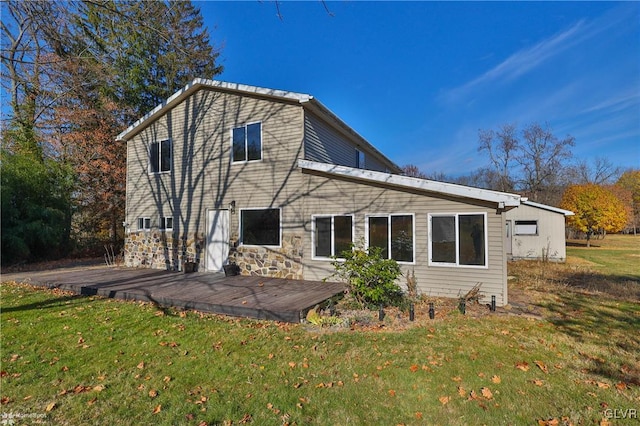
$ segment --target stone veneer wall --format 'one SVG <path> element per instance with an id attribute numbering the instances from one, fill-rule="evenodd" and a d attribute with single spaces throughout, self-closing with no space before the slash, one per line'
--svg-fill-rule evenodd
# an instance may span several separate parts
<path id="1" fill-rule="evenodd" d="M 202 259 L 204 246 L 204 234 L 175 237 L 175 234 L 158 231 L 140 231 L 131 233 L 126 237 L 124 252 L 124 258 L 125 266 L 132 267 L 143 267 L 156 269 L 177 270 L 182 270 L 183 263 L 187 261 L 194 262 L 199 265 Z"/>
<path id="2" fill-rule="evenodd" d="M 302 260 L 303 254 L 302 237 L 294 234 L 283 234 L 282 239 L 282 243 L 280 248 L 272 248 L 237 246 L 238 239 L 237 235 L 232 236 L 231 247 L 229 258 L 230 262 L 234 262 L 239 266 L 241 275 L 264 276 L 291 279 L 303 279 L 303 269 Z"/>

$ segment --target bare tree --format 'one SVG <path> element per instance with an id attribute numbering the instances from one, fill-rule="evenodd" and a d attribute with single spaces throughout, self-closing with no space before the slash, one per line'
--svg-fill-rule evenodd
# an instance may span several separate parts
<path id="1" fill-rule="evenodd" d="M 613 165 L 607 158 L 602 157 L 598 157 L 590 164 L 584 160 L 580 161 L 572 170 L 572 180 L 577 183 L 582 184 L 589 184 L 604 185 L 611 184 L 617 180 L 622 174 L 622 169 Z"/>
<path id="2" fill-rule="evenodd" d="M 516 126 L 513 124 L 505 124 L 496 131 L 492 130 L 479 130 L 479 144 L 478 151 L 488 153 L 491 168 L 487 170 L 492 172 L 490 178 L 493 182 L 494 189 L 505 192 L 513 191 L 515 186 L 512 174 L 516 152 L 519 148 L 519 144 L 516 133 Z"/>
<path id="3" fill-rule="evenodd" d="M 542 203 L 555 204 L 559 201 L 563 189 L 566 184 L 567 163 L 573 155 L 569 149 L 575 145 L 575 138 L 570 135 L 561 140 L 555 136 L 548 125 L 543 126 L 538 123 L 533 123 L 524 129 L 522 133 L 522 141 L 519 145 L 519 149 L 515 158 L 520 167 L 520 174 L 519 181 L 522 192 L 531 198 Z"/>

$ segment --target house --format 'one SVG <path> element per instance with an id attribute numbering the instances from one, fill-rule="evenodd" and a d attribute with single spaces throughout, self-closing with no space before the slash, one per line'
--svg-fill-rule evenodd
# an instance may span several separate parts
<path id="1" fill-rule="evenodd" d="M 505 247 L 508 258 L 514 260 L 523 259 L 546 260 L 560 262 L 566 261 L 565 217 L 573 215 L 574 212 L 522 199 L 520 207 L 511 210 L 506 213 Z"/>
<path id="2" fill-rule="evenodd" d="M 397 260 L 404 274 L 414 270 L 419 291 L 425 295 L 455 297 L 466 294 L 478 282 L 487 300 L 494 295 L 499 306 L 507 303 L 507 266 L 504 247 L 506 211 L 521 205 L 517 195 L 403 176 L 401 169 L 311 95 L 197 78 L 117 136 L 127 143 L 127 184 L 125 262 L 127 266 L 179 269 L 184 261 L 198 262 L 201 270 L 218 271 L 229 262 L 236 262 L 242 274 L 318 280 L 332 275 L 331 256 L 338 256 L 353 243 L 383 248 L 383 255 Z"/>

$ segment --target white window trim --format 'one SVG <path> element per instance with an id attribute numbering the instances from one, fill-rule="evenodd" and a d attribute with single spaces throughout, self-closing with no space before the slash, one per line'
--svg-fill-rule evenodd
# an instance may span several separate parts
<path id="1" fill-rule="evenodd" d="M 531 236 L 531 237 L 535 236 L 539 236 L 539 221 L 537 220 L 528 220 L 522 219 L 520 220 L 514 220 L 513 227 L 514 225 L 513 235 L 520 236 Z M 518 232 L 518 228 L 519 222 L 522 227 L 522 222 L 535 222 L 536 232 L 534 233 L 522 233 Z M 527 225 L 530 226 L 534 226 L 532 225 Z"/>
<path id="2" fill-rule="evenodd" d="M 488 236 L 487 212 L 459 212 L 457 213 L 428 213 L 428 248 L 429 266 L 444 267 L 468 268 L 473 269 L 489 269 Z M 485 260 L 484 265 L 464 265 L 460 264 L 459 255 L 459 244 L 460 240 L 459 235 L 459 216 L 463 216 L 478 215 L 482 215 L 484 223 L 484 254 Z M 456 259 L 456 263 L 438 262 L 434 262 L 432 259 L 433 248 L 432 247 L 432 217 L 451 217 L 452 215 L 455 219 L 455 229 L 456 245 L 455 249 Z"/>
<path id="3" fill-rule="evenodd" d="M 170 174 L 173 169 L 173 143 L 171 138 L 166 138 L 164 139 L 154 140 L 149 144 L 147 148 L 148 170 L 148 174 L 153 175 Z M 162 155 L 162 142 L 166 142 L 164 141 L 168 141 L 170 145 L 169 161 L 170 165 L 170 169 L 167 171 L 161 171 Z M 158 167 L 159 171 L 155 172 L 153 170 L 151 162 L 151 147 L 153 143 L 158 143 L 159 149 L 159 162 Z"/>
<path id="4" fill-rule="evenodd" d="M 282 208 L 278 207 L 259 207 L 253 208 L 239 208 L 238 227 L 239 245 L 245 247 L 254 247 L 277 248 L 282 248 L 282 233 L 283 227 L 282 212 Z M 260 245 L 246 244 L 243 242 L 242 225 L 242 212 L 244 211 L 267 210 L 271 209 L 277 209 L 279 212 L 279 245 Z"/>
<path id="5" fill-rule="evenodd" d="M 405 261 L 397 261 L 398 264 L 409 265 L 416 265 L 416 233 L 415 229 L 416 225 L 415 220 L 415 213 L 373 213 L 365 215 L 365 248 L 369 249 L 369 217 L 386 217 L 388 225 L 388 245 L 387 249 L 389 254 L 389 259 L 392 259 L 391 254 L 391 216 L 412 216 L 412 238 L 413 242 L 412 247 L 412 257 L 413 261 L 409 262 Z"/>
<path id="6" fill-rule="evenodd" d="M 162 231 L 173 231 L 173 224 L 174 220 L 173 216 L 159 216 L 159 229 Z M 166 219 L 171 219 L 172 226 L 170 227 L 166 227 Z"/>
<path id="7" fill-rule="evenodd" d="M 137 219 L 138 231 L 142 231 L 146 232 L 150 231 L 152 226 L 150 217 L 138 217 Z M 148 221 L 149 222 L 149 226 L 148 228 L 143 226 L 142 229 L 140 226 L 140 222 L 141 218 L 143 221 L 143 225 Z"/>
<path id="8" fill-rule="evenodd" d="M 352 236 L 351 237 L 351 243 L 354 244 L 355 232 L 355 216 L 352 214 L 316 214 L 311 216 L 311 246 L 312 260 L 327 261 L 334 261 L 332 260 L 344 261 L 344 258 L 336 257 L 335 259 L 331 257 L 320 256 L 316 256 L 315 251 L 315 244 L 316 218 L 331 218 L 331 252 L 335 254 L 334 221 L 334 217 L 340 217 L 344 216 L 351 217 L 352 224 L 351 229 Z"/>
<path id="9" fill-rule="evenodd" d="M 244 124 L 240 125 L 236 125 L 231 128 L 230 133 L 231 147 L 230 156 L 231 164 L 240 164 L 260 162 L 263 161 L 264 156 L 263 129 L 263 125 L 262 121 L 255 121 L 253 122 L 248 122 Z M 260 124 L 260 159 L 254 160 L 247 160 L 249 159 L 241 160 L 234 160 L 233 155 L 233 133 L 234 129 L 244 127 L 245 129 L 245 158 L 248 158 L 247 135 L 246 128 L 253 124 Z"/>

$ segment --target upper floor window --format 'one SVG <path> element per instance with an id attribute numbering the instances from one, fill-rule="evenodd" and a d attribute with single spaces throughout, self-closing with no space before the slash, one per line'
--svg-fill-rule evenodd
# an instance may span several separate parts
<path id="1" fill-rule="evenodd" d="M 150 144 L 149 153 L 150 160 L 149 167 L 151 173 L 171 172 L 171 140 L 164 140 L 159 142 L 153 142 Z"/>
<path id="2" fill-rule="evenodd" d="M 359 168 L 364 169 L 365 167 L 365 156 L 364 152 L 361 151 L 356 149 L 356 159 L 355 157 L 356 163 L 356 168 Z"/>
<path id="3" fill-rule="evenodd" d="M 437 214 L 429 215 L 429 240 L 430 264 L 448 266 L 487 266 L 486 212 L 475 214 Z"/>
<path id="4" fill-rule="evenodd" d="M 258 160 L 262 159 L 261 125 L 262 123 L 258 122 L 234 128 L 232 132 L 232 162 L 242 162 Z"/>
<path id="5" fill-rule="evenodd" d="M 366 226 L 367 228 L 367 241 L 368 247 L 376 246 L 382 248 L 382 256 L 388 259 L 393 259 L 400 262 L 414 262 L 414 231 L 413 220 L 414 216 L 411 214 L 402 214 L 400 215 L 377 215 L 367 216 Z"/>

